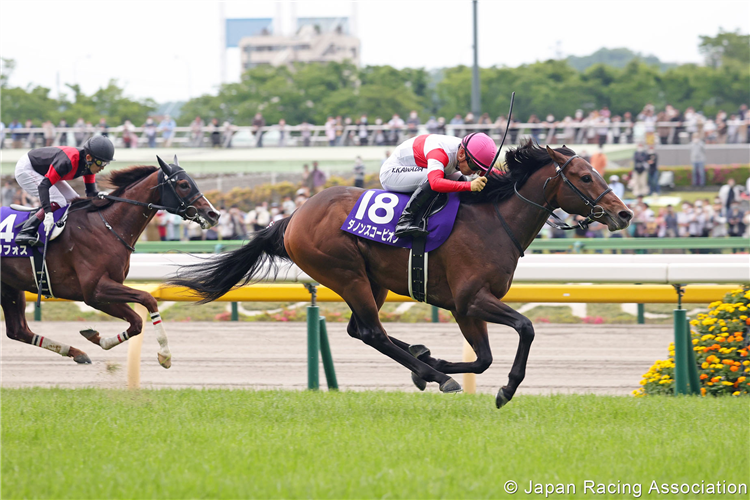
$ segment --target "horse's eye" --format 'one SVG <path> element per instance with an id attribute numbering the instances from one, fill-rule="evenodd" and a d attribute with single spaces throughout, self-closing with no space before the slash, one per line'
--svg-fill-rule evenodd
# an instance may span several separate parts
<path id="1" fill-rule="evenodd" d="M 587 175 L 585 175 L 582 177 L 582 181 L 585 183 L 590 183 L 592 180 L 591 176 Z"/>

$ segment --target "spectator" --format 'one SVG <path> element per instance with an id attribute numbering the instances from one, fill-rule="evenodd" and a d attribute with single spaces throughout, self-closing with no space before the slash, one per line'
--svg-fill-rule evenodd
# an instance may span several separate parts
<path id="1" fill-rule="evenodd" d="M 629 112 L 625 112 L 623 115 L 623 121 L 627 124 L 623 132 L 625 138 L 626 144 L 632 144 L 634 140 L 634 136 L 633 121 L 632 114 Z"/>
<path id="2" fill-rule="evenodd" d="M 478 125 L 484 125 L 487 127 L 477 130 L 480 132 L 489 135 L 492 124 L 492 120 L 490 118 L 489 113 L 485 112 L 480 117 L 478 121 Z"/>
<path id="3" fill-rule="evenodd" d="M 75 122 L 74 127 L 74 138 L 76 142 L 76 147 L 80 148 L 81 145 L 87 137 L 86 124 L 82 117 Z"/>
<path id="4" fill-rule="evenodd" d="M 191 137 L 191 146 L 196 147 L 201 147 L 203 140 L 203 133 L 204 123 L 202 119 L 198 115 L 191 123 L 190 129 Z"/>
<path id="5" fill-rule="evenodd" d="M 279 131 L 279 141 L 278 143 L 279 147 L 284 147 L 286 144 L 286 123 L 285 119 L 281 118 L 278 123 L 277 127 Z"/>
<path id="6" fill-rule="evenodd" d="M 690 237 L 701 237 L 705 236 L 706 226 L 706 215 L 704 209 L 702 200 L 696 200 L 693 210 L 689 213 L 688 220 L 688 233 Z"/>
<path id="7" fill-rule="evenodd" d="M 738 200 L 734 200 L 731 204 L 726 216 L 728 237 L 740 237 L 744 235 L 746 228 L 744 221 L 745 213 L 740 207 L 740 204 Z"/>
<path id="8" fill-rule="evenodd" d="M 45 147 L 51 147 L 55 141 L 56 135 L 56 131 L 54 126 L 50 120 L 46 120 L 42 125 L 44 140 Z"/>
<path id="9" fill-rule="evenodd" d="M 8 206 L 12 203 L 14 203 L 15 194 L 16 192 L 16 188 L 12 186 L 10 181 L 6 180 L 3 185 L 1 194 L 2 200 L 2 206 Z"/>
<path id="10" fill-rule="evenodd" d="M 218 119 L 214 117 L 208 125 L 208 130 L 212 148 L 217 148 L 221 147 L 221 132 Z"/>
<path id="11" fill-rule="evenodd" d="M 437 122 L 437 128 L 436 133 L 442 135 L 446 135 L 446 127 L 445 118 L 441 116 L 442 117 L 438 117 Z"/>
<path id="12" fill-rule="evenodd" d="M 306 202 L 308 197 L 307 196 L 304 189 L 302 188 L 297 190 L 295 194 L 294 205 L 295 203 L 295 209 L 299 208 L 300 207 Z"/>
<path id="13" fill-rule="evenodd" d="M 597 135 L 597 144 L 601 149 L 607 141 L 608 135 L 610 131 L 609 125 L 610 121 L 609 111 L 607 108 L 603 108 L 599 114 L 598 118 L 596 122 L 597 127 L 596 131 Z"/>
<path id="14" fill-rule="evenodd" d="M 544 122 L 545 130 L 546 128 L 546 133 L 545 142 L 548 144 L 556 144 L 556 136 L 555 138 L 557 122 L 556 124 L 555 119 L 553 114 L 548 114 Z"/>
<path id="15" fill-rule="evenodd" d="M 678 220 L 677 216 L 674 211 L 672 204 L 666 206 L 666 212 L 664 216 L 665 234 L 666 237 L 676 237 L 679 235 Z"/>
<path id="16" fill-rule="evenodd" d="M 28 147 L 33 149 L 35 146 L 36 134 L 33 132 L 26 132 L 21 134 L 23 138 L 26 142 Z M 32 120 L 26 120 L 24 127 L 26 129 L 32 129 L 34 126 Z"/>
<path id="17" fill-rule="evenodd" d="M 705 171 L 705 163 L 706 159 L 705 148 L 705 144 L 699 133 L 695 132 L 692 136 L 690 159 L 693 168 L 692 171 L 692 185 L 701 187 L 705 185 L 706 178 Z"/>
<path id="18" fill-rule="evenodd" d="M 287 195 L 283 197 L 282 205 L 283 214 L 286 216 L 291 216 L 294 211 L 295 211 L 296 207 L 295 202 L 293 201 L 291 196 Z"/>
<path id="19" fill-rule="evenodd" d="M 648 182 L 648 155 L 644 149 L 643 144 L 639 142 L 634 155 L 634 165 L 628 185 L 634 196 L 639 197 L 644 196 L 649 193 Z"/>
<path id="20" fill-rule="evenodd" d="M 167 233 L 168 213 L 160 209 L 156 214 L 154 218 L 155 223 L 157 224 L 159 237 L 160 241 L 167 241 Z"/>
<path id="21" fill-rule="evenodd" d="M 311 126 L 307 121 L 303 121 L 300 127 L 300 136 L 302 140 L 303 147 L 309 147 L 311 144 Z"/>
<path id="22" fill-rule="evenodd" d="M 184 221 L 185 227 L 186 236 L 189 241 L 202 241 L 205 236 L 203 231 L 199 224 L 193 223 L 189 220 Z"/>
<path id="23" fill-rule="evenodd" d="M 143 135 L 147 140 L 149 148 L 156 148 L 156 141 L 157 129 L 156 124 L 152 117 L 148 117 L 146 121 L 142 126 L 143 130 Z"/>
<path id="24" fill-rule="evenodd" d="M 474 116 L 472 112 L 468 112 L 465 117 L 463 121 L 465 125 L 471 125 L 475 124 L 476 121 Z M 475 129 L 471 128 L 467 130 L 467 134 L 473 131 Z"/>
<path id="25" fill-rule="evenodd" d="M 733 114 L 730 117 L 727 123 L 727 143 L 734 144 L 739 143 L 739 132 L 740 128 L 743 123 L 741 119 L 739 119 L 737 115 Z"/>
<path id="26" fill-rule="evenodd" d="M 611 118 L 613 127 L 611 127 L 612 141 L 613 144 L 620 144 L 624 136 L 620 127 L 621 123 L 621 118 L 618 114 Z"/>
<path id="27" fill-rule="evenodd" d="M 271 220 L 271 215 L 268 209 L 268 202 L 263 202 L 256 207 L 256 221 L 255 225 L 256 231 L 266 228 L 270 224 Z"/>
<path id="28" fill-rule="evenodd" d="M 604 178 L 605 171 L 607 164 L 607 158 L 603 150 L 603 145 L 599 145 L 597 151 L 592 155 L 591 160 L 591 166 L 599 173 L 602 178 Z"/>
<path id="29" fill-rule="evenodd" d="M 401 131 L 404 127 L 405 124 L 398 114 L 394 114 L 392 118 L 388 123 L 390 129 L 389 136 L 389 144 L 394 145 L 400 141 Z"/>
<path id="30" fill-rule="evenodd" d="M 336 133 L 335 144 L 337 146 L 341 145 L 344 129 L 343 119 L 340 115 L 335 118 L 335 135 Z"/>
<path id="31" fill-rule="evenodd" d="M 330 146 L 331 147 L 335 146 L 337 134 L 336 136 L 336 123 L 335 119 L 331 116 L 329 116 L 325 124 L 325 134 Z"/>
<path id="32" fill-rule="evenodd" d="M 449 124 L 455 127 L 451 130 L 453 130 L 452 135 L 459 137 L 463 137 L 463 129 L 456 126 L 464 125 L 464 121 L 460 114 L 456 114 L 450 121 Z"/>
<path id="33" fill-rule="evenodd" d="M 263 146 L 262 140 L 264 131 L 263 132 L 263 127 L 265 127 L 265 120 L 260 112 L 257 112 L 254 117 L 252 121 L 253 132 L 256 138 L 256 146 L 259 148 Z"/>
<path id="34" fill-rule="evenodd" d="M 374 142 L 376 146 L 382 146 L 387 144 L 387 141 L 384 130 L 381 128 L 379 128 L 374 132 Z M 375 125 L 379 127 L 382 127 L 383 123 L 382 119 L 376 116 Z"/>
<path id="35" fill-rule="evenodd" d="M 168 213 L 165 214 L 166 226 L 166 241 L 181 241 L 182 217 L 176 214 Z"/>
<path id="36" fill-rule="evenodd" d="M 137 148 L 137 141 L 138 139 L 135 133 L 135 128 L 129 120 L 125 120 L 125 121 L 122 127 L 122 139 L 124 144 L 126 148 Z"/>
<path id="37" fill-rule="evenodd" d="M 227 120 L 223 124 L 223 130 L 222 134 L 223 136 L 222 143 L 223 147 L 228 148 L 232 148 L 232 140 L 234 135 L 236 131 L 236 127 Z"/>
<path id="38" fill-rule="evenodd" d="M 649 195 L 659 195 L 660 193 L 658 162 L 658 156 L 655 152 L 654 146 L 649 146 L 647 159 L 648 169 L 648 173 Z"/>
<path id="39" fill-rule="evenodd" d="M 659 138 L 659 144 L 664 145 L 668 144 L 669 135 L 672 129 L 670 126 L 663 124 L 668 121 L 667 111 L 661 111 L 656 115 L 657 134 Z"/>
<path id="40" fill-rule="evenodd" d="M 609 177 L 609 186 L 614 194 L 618 196 L 621 200 L 624 198 L 625 186 L 621 183 L 618 175 L 614 174 Z"/>
<path id="41" fill-rule="evenodd" d="M 344 118 L 343 142 L 343 146 L 352 146 L 352 119 L 348 116 Z"/>
<path id="42" fill-rule="evenodd" d="M 708 235 L 715 238 L 727 236 L 727 219 L 723 213 L 720 201 L 717 199 L 711 211 L 708 215 Z"/>
<path id="43" fill-rule="evenodd" d="M 421 123 L 416 110 L 411 110 L 409 118 L 407 121 L 407 126 L 409 137 L 414 137 L 418 134 L 418 130 Z"/>
<path id="44" fill-rule="evenodd" d="M 59 143 L 60 146 L 67 146 L 68 142 L 68 130 L 67 132 L 68 125 L 65 119 L 61 119 L 58 125 L 58 129 L 62 129 L 60 134 Z"/>
<path id="45" fill-rule="evenodd" d="M 270 212 L 271 220 L 274 224 L 275 223 L 283 219 L 284 215 L 278 203 L 272 203 Z"/>
<path id="46" fill-rule="evenodd" d="M 722 214 L 726 214 L 734 201 L 740 201 L 742 191 L 741 187 L 737 185 L 733 178 L 729 178 L 726 184 L 721 187 L 719 191 L 718 196 L 720 199 Z"/>
<path id="47" fill-rule="evenodd" d="M 0 121 L 0 149 L 4 149 L 4 144 L 6 133 L 6 128 L 4 122 Z"/>
<path id="48" fill-rule="evenodd" d="M 313 169 L 311 172 L 309 177 L 311 182 L 311 194 L 316 194 L 322 190 L 326 181 L 326 177 L 325 173 L 318 169 L 318 161 L 313 161 Z"/>
<path id="49" fill-rule="evenodd" d="M 105 137 L 108 137 L 108 126 L 104 117 L 101 117 L 97 125 L 96 130 L 99 134 Z"/>
<path id="50" fill-rule="evenodd" d="M 354 171 L 354 187 L 360 188 L 364 188 L 364 184 L 366 167 L 361 157 L 357 156 L 355 160 Z"/>
<path id="51" fill-rule="evenodd" d="M 173 141 L 176 125 L 175 121 L 169 115 L 165 115 L 158 127 L 158 129 L 162 134 L 162 138 L 164 142 L 163 146 L 167 148 L 171 147 L 172 139 Z"/>
<path id="52" fill-rule="evenodd" d="M 430 116 L 430 117 L 426 123 L 425 126 L 427 130 L 428 134 L 437 134 L 438 127 L 438 123 L 435 117 L 436 116 Z"/>
<path id="53" fill-rule="evenodd" d="M 358 125 L 358 130 L 359 146 L 366 146 L 368 143 L 368 132 L 367 128 L 368 124 L 368 119 L 366 115 L 362 115 Z"/>

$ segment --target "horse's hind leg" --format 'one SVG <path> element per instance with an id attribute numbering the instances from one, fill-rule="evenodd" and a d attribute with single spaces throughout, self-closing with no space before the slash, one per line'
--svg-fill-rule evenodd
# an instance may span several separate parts
<path id="1" fill-rule="evenodd" d="M 433 381 L 440 384 L 441 392 L 457 392 L 461 386 L 450 377 L 436 370 L 414 357 L 405 350 L 398 346 L 388 337 L 378 317 L 378 306 L 369 282 L 364 283 L 360 279 L 348 284 L 341 294 L 352 310 L 358 329 L 359 336 L 362 341 L 414 372 L 420 378 L 426 381 Z"/>
<path id="2" fill-rule="evenodd" d="M 46 349 L 64 356 L 73 358 L 75 362 L 82 364 L 90 364 L 91 360 L 86 353 L 75 348 L 46 337 L 36 335 L 29 330 L 25 315 L 26 300 L 24 292 L 3 284 L 1 288 L 1 302 L 6 322 L 7 336 L 12 339 Z"/>

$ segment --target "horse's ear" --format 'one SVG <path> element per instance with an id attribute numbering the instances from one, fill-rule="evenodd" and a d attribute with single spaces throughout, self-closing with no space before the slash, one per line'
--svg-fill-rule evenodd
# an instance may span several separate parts
<path id="1" fill-rule="evenodd" d="M 164 170 L 164 174 L 171 175 L 171 169 L 168 164 L 166 164 L 157 154 L 157 159 L 160 167 L 163 172 Z"/>
<path id="2" fill-rule="evenodd" d="M 562 164 L 566 162 L 566 158 L 558 152 L 553 150 L 548 144 L 546 148 L 546 150 L 552 161 L 558 164 Z"/>
<path id="3" fill-rule="evenodd" d="M 179 167 L 178 159 L 176 153 L 174 156 L 174 163 L 173 163 L 174 165 Z"/>

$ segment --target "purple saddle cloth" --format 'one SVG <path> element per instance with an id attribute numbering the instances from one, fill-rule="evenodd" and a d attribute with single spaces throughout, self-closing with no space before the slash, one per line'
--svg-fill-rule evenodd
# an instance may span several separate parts
<path id="1" fill-rule="evenodd" d="M 25 221 L 30 217 L 35 216 L 36 211 L 30 212 L 17 211 L 7 207 L 0 208 L 0 257 L 32 257 L 31 247 L 15 245 L 15 239 Z M 53 214 L 55 222 L 61 219 L 66 212 L 67 206 L 57 209 Z M 40 242 L 43 243 L 47 239 L 41 223 L 38 232 L 40 236 Z M 35 247 L 38 252 L 42 252 L 43 246 Z"/>
<path id="2" fill-rule="evenodd" d="M 411 195 L 375 189 L 363 192 L 340 229 L 362 238 L 389 245 L 406 248 L 412 248 L 412 237 L 396 237 L 394 233 L 399 218 Z M 427 228 L 429 232 L 427 237 L 425 251 L 432 251 L 444 243 L 451 234 L 460 202 L 458 193 L 448 193 L 448 200 L 445 206 L 440 211 L 429 217 Z"/>

